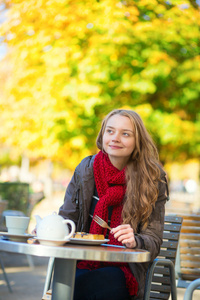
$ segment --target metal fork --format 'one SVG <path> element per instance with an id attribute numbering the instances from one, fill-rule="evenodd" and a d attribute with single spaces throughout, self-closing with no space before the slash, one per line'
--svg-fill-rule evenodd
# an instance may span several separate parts
<path id="1" fill-rule="evenodd" d="M 102 227 L 105 228 L 109 228 L 107 229 L 112 230 L 112 228 L 103 220 L 98 216 L 96 214 L 93 218 L 94 221 Z"/>

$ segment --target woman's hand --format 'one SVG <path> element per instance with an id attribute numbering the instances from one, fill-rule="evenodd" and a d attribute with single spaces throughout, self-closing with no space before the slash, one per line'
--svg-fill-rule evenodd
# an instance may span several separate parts
<path id="1" fill-rule="evenodd" d="M 36 227 L 32 230 L 31 234 L 36 236 L 37 235 L 37 231 Z"/>
<path id="2" fill-rule="evenodd" d="M 117 240 L 123 244 L 128 248 L 132 248 L 136 247 L 136 242 L 134 234 L 132 227 L 128 224 L 122 224 L 124 225 L 120 225 L 114 228 L 112 228 L 111 232 Z"/>

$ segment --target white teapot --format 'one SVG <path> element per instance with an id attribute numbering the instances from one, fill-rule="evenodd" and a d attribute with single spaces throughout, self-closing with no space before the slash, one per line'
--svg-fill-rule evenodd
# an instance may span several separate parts
<path id="1" fill-rule="evenodd" d="M 40 216 L 36 215 L 36 219 L 37 225 L 36 227 L 37 231 L 37 235 L 38 239 L 55 240 L 69 241 L 70 237 L 75 233 L 75 223 L 71 220 L 66 219 L 66 220 L 61 216 L 57 215 L 57 213 L 53 211 L 53 214 L 47 216 L 42 219 Z M 71 224 L 71 231 L 69 234 L 69 230 L 67 224 Z"/>

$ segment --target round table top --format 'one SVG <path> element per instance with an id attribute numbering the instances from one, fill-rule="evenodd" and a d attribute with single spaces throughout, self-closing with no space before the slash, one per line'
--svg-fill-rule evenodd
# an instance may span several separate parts
<path id="1" fill-rule="evenodd" d="M 0 242 L 0 250 L 8 252 L 25 254 L 44 257 L 52 257 L 68 259 L 83 260 L 107 261 L 120 262 L 148 262 L 150 259 L 150 252 L 145 250 L 137 249 L 126 249 L 128 248 L 118 246 L 102 245 L 95 246 L 91 245 L 77 245 L 68 243 L 63 246 L 50 246 L 42 245 L 35 243 L 31 244 L 20 242 L 8 241 L 2 239 Z"/>

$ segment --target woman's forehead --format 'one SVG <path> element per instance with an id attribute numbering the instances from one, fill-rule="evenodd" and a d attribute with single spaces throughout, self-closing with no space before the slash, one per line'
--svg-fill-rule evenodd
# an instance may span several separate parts
<path id="1" fill-rule="evenodd" d="M 112 127 L 116 128 L 116 127 L 118 128 L 129 129 L 133 130 L 134 129 L 134 125 L 132 121 L 131 121 L 129 117 L 117 114 L 116 114 L 112 116 L 107 120 L 106 127 Z"/>

